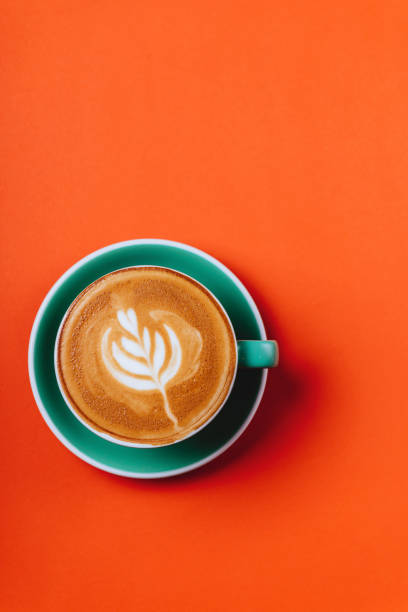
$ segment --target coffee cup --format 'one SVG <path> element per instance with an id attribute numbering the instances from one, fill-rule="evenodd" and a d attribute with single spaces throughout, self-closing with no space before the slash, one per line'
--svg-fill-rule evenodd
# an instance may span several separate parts
<path id="1" fill-rule="evenodd" d="M 192 277 L 169 268 L 143 265 L 119 269 L 102 276 L 83 290 L 69 307 L 60 324 L 55 343 L 54 362 L 58 385 L 66 404 L 78 420 L 95 434 L 115 444 L 141 448 L 167 446 L 187 439 L 206 427 L 221 411 L 233 388 L 238 368 L 270 368 L 278 365 L 278 346 L 275 340 L 237 339 L 229 315 L 212 292 Z"/>

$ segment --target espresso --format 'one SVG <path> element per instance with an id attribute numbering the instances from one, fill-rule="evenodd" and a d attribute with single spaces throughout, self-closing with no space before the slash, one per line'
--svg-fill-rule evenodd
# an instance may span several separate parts
<path id="1" fill-rule="evenodd" d="M 66 399 L 74 411 L 93 428 L 120 440 L 156 445 L 167 444 L 183 438 L 202 425 L 213 416 L 228 394 L 236 368 L 235 340 L 228 320 L 220 306 L 204 288 L 192 279 L 170 269 L 150 267 L 138 267 L 116 271 L 97 280 L 83 291 L 71 306 L 63 322 L 57 343 L 57 374 Z"/>

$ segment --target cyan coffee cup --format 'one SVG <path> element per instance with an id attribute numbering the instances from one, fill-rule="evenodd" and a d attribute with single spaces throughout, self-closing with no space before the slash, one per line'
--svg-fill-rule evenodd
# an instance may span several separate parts
<path id="1" fill-rule="evenodd" d="M 66 394 L 60 377 L 58 365 L 58 352 L 62 328 L 71 308 L 70 304 L 61 322 L 56 337 L 54 353 L 54 368 L 60 392 L 72 414 L 87 428 L 95 434 L 108 441 L 119 445 L 137 448 L 154 448 L 168 446 L 181 442 L 195 435 L 210 424 L 213 419 L 218 415 L 229 398 L 234 385 L 238 368 L 272 368 L 278 366 L 278 343 L 274 340 L 239 340 L 236 336 L 233 325 L 227 312 L 215 295 L 206 286 L 183 272 L 183 276 L 202 287 L 218 305 L 223 312 L 234 341 L 235 359 L 235 368 L 226 397 L 214 413 L 200 426 L 174 441 L 157 444 L 142 443 L 125 440 L 95 428 L 75 410 Z M 165 271 L 172 269 L 162 266 L 149 266 Z M 131 268 L 144 268 L 144 266 L 132 266 Z"/>

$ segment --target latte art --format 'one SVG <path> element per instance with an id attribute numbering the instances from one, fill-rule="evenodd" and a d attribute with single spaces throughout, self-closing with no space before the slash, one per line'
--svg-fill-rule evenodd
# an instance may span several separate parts
<path id="1" fill-rule="evenodd" d="M 224 311 L 207 290 L 193 280 L 177 272 L 163 268 L 141 267 L 121 270 L 109 274 L 96 281 L 82 292 L 71 306 L 62 324 L 56 346 L 56 368 L 58 379 L 66 401 L 75 414 L 93 430 L 114 439 L 138 444 L 163 445 L 182 439 L 206 423 L 217 411 L 227 396 L 236 370 L 236 348 L 234 335 Z"/>
<path id="2" fill-rule="evenodd" d="M 171 410 L 166 392 L 166 386 L 179 372 L 182 361 L 182 349 L 178 336 L 170 326 L 164 323 L 163 327 L 167 335 L 171 351 L 167 351 L 166 345 L 162 335 L 158 330 L 153 333 L 146 327 L 139 331 L 138 317 L 133 309 L 129 308 L 126 313 L 122 310 L 117 311 L 117 319 L 124 332 L 128 334 L 120 337 L 120 346 L 116 341 L 109 343 L 109 336 L 112 329 L 110 326 L 103 335 L 101 345 L 101 351 L 104 363 L 110 374 L 120 383 L 138 392 L 157 390 L 163 395 L 163 406 L 168 417 L 178 428 L 178 420 Z M 189 367 L 189 371 L 185 374 L 184 379 L 194 374 L 200 364 L 198 358 L 201 351 L 202 340 L 199 332 L 184 322 L 186 329 L 191 327 L 191 331 L 188 335 L 190 342 L 195 342 L 197 346 L 196 357 Z M 160 318 L 160 313 L 151 312 L 150 315 L 153 319 Z M 163 313 L 164 317 L 178 316 L 171 313 Z"/>

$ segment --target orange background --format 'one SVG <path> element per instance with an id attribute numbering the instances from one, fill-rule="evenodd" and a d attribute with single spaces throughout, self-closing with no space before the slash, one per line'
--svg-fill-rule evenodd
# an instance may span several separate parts
<path id="1" fill-rule="evenodd" d="M 3 467 L 1 515 L 2 545 L 1 610 L 109 610 L 177 611 L 400 612 L 408 610 L 408 494 L 407 325 L 408 135 L 408 9 L 405 1 L 348 1 L 208 2 L 44 1 L 3 0 L 1 12 L 1 163 L 3 327 L 1 441 Z M 95 249 L 122 239 L 155 236 L 183 241 L 203 249 L 225 262 L 253 292 L 271 335 L 281 343 L 282 365 L 270 375 L 267 391 L 256 418 L 242 439 L 224 456 L 196 473 L 163 481 L 133 481 L 100 472 L 74 457 L 54 438 L 37 411 L 28 383 L 26 359 L 29 334 L 36 310 L 50 286 L 71 264 Z"/>

